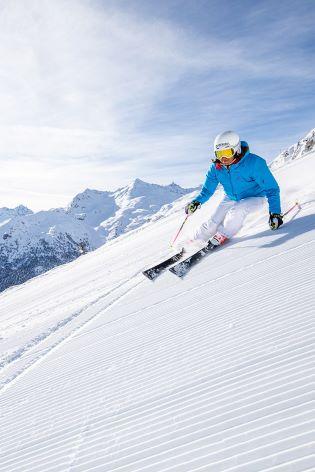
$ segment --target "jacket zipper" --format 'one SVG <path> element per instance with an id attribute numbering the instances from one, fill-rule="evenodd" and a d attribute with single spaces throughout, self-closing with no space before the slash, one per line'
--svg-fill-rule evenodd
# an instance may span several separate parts
<path id="1" fill-rule="evenodd" d="M 229 176 L 230 182 L 231 187 L 232 191 L 234 197 L 237 198 L 235 193 L 234 190 L 232 182 L 232 180 L 230 172 L 230 167 L 228 167 L 227 170 Z"/>

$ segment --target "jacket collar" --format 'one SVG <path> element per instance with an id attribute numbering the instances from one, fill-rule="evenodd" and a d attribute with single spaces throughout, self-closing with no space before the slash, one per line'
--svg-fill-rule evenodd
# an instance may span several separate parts
<path id="1" fill-rule="evenodd" d="M 231 165 L 231 167 L 237 167 L 242 163 L 246 162 L 247 159 L 250 153 L 248 145 L 245 149 L 242 145 L 242 151 L 243 151 L 244 148 L 244 154 L 242 153 L 242 155 L 240 159 L 236 163 Z"/>

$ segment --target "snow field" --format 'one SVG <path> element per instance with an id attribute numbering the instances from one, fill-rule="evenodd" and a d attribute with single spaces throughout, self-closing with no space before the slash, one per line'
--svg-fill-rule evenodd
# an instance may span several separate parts
<path id="1" fill-rule="evenodd" d="M 152 283 L 142 277 L 140 269 L 154 261 L 153 251 L 165 251 L 165 244 L 180 218 L 177 213 L 146 227 L 68 265 L 54 270 L 0 296 L 1 307 L 6 307 L 2 323 L 13 325 L 4 343 L 18 355 L 3 367 L 4 386 L 0 397 L 1 421 L 0 471 L 55 472 L 65 471 L 136 472 L 183 472 L 256 471 L 293 472 L 315 470 L 314 415 L 314 226 L 314 205 L 308 156 L 280 171 L 288 203 L 303 195 L 302 209 L 291 214 L 292 221 L 277 232 L 266 230 L 266 215 L 256 215 L 235 241 L 207 257 L 182 281 L 168 272 Z M 302 190 L 295 188 L 297 171 L 305 183 Z M 66 314 L 71 318 L 52 332 L 51 327 L 65 319 Z M 17 351 L 29 341 L 28 335 L 34 341 L 22 352 Z M 196 218 L 202 219 L 207 209 L 206 205 Z M 27 329 L 18 331 L 21 323 L 26 323 Z M 38 339 L 39 333 L 47 333 L 44 338 Z"/>

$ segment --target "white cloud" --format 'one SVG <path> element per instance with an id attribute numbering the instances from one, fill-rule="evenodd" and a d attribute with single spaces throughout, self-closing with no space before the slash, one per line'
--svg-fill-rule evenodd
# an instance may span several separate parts
<path id="1" fill-rule="evenodd" d="M 183 74 L 207 70 L 211 56 L 218 59 L 217 52 L 208 51 L 200 41 L 162 21 L 148 21 L 117 10 L 94 8 L 89 1 L 31 0 L 23 3 L 17 0 L 3 4 L 0 19 L 0 52 L 2 59 L 0 75 L 1 104 L 0 127 L 0 155 L 2 162 L 0 181 L 2 193 L 15 178 L 28 196 L 39 190 L 44 182 L 49 192 L 64 195 L 71 189 L 75 192 L 82 186 L 98 186 L 100 170 L 104 177 L 103 188 L 118 183 L 118 174 L 123 181 L 139 174 L 139 166 L 151 159 L 151 164 L 162 159 L 169 159 L 178 138 L 163 136 L 155 132 L 150 136 L 141 130 L 148 119 L 154 117 L 154 106 Z M 76 181 L 69 173 L 69 166 L 75 166 Z M 41 205 L 50 204 L 44 195 Z M 58 175 L 57 179 L 47 179 L 47 173 L 53 176 Z M 86 172 L 93 161 L 94 171 Z M 55 166 L 63 169 L 60 176 Z M 12 168 L 16 174 L 12 176 Z"/>
<path id="2" fill-rule="evenodd" d="M 132 121 L 142 120 L 158 96 L 186 70 L 205 66 L 204 57 L 191 53 L 195 46 L 182 33 L 161 22 L 151 23 L 117 11 L 93 9 L 89 2 L 78 1 L 44 0 L 31 0 L 24 3 L 14 0 L 5 4 L 0 20 L 0 51 L 2 59 L 1 82 L 3 111 L 0 118 L 0 124 L 71 129 L 96 129 L 114 137 L 119 133 L 122 125 L 132 128 Z"/>

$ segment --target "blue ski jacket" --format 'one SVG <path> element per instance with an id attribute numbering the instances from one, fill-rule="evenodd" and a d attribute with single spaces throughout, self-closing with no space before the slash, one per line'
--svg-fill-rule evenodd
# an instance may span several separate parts
<path id="1" fill-rule="evenodd" d="M 248 144 L 244 141 L 241 141 L 242 148 L 245 152 L 242 158 L 236 163 L 228 167 L 216 162 L 211 165 L 207 173 L 205 182 L 198 196 L 194 199 L 203 204 L 213 195 L 219 183 L 222 184 L 225 193 L 231 200 L 238 201 L 245 198 L 265 196 L 268 201 L 270 213 L 281 213 L 280 196 L 280 190 L 278 184 L 267 165 L 266 161 L 262 158 L 254 154 L 249 152 Z"/>

